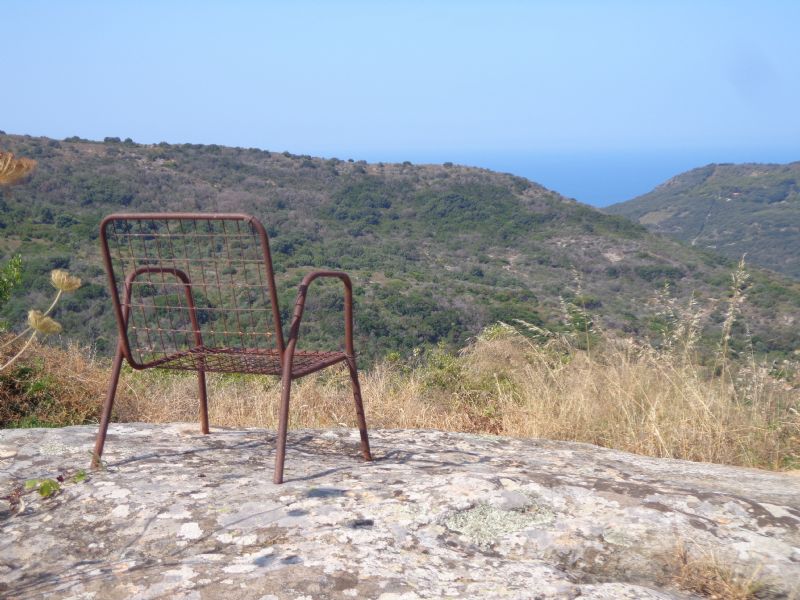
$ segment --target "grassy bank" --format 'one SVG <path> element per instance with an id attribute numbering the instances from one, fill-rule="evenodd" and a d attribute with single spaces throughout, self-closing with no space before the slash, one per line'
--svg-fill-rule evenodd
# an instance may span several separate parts
<path id="1" fill-rule="evenodd" d="M 404 360 L 392 356 L 361 376 L 369 427 L 392 428 L 424 428 L 586 442 L 646 455 L 774 469 L 800 469 L 800 385 L 785 373 L 776 373 L 775 366 L 744 359 L 699 365 L 681 348 L 658 349 L 640 343 L 595 335 L 587 350 L 564 338 L 537 341 L 509 326 L 498 325 L 487 330 L 458 354 L 438 349 Z M 63 351 L 39 346 L 17 369 L 0 376 L 0 421 L 5 426 L 53 426 L 96 421 L 110 367 L 73 346 Z M 156 422 L 197 420 L 196 375 L 152 370 L 124 373 L 115 412 L 117 420 Z M 276 428 L 280 383 L 273 377 L 210 375 L 208 380 L 211 426 Z M 291 407 L 291 427 L 316 427 L 354 426 L 354 410 L 346 371 L 333 369 L 295 382 Z"/>

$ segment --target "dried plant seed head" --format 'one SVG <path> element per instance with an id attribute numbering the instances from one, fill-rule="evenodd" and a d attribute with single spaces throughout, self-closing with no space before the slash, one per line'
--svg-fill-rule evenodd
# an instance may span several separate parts
<path id="1" fill-rule="evenodd" d="M 37 164 L 35 160 L 24 158 L 15 158 L 13 153 L 0 151 L 0 186 L 7 185 L 12 185 L 21 181 L 33 171 Z"/>
<path id="2" fill-rule="evenodd" d="M 28 322 L 31 327 L 40 333 L 45 335 L 52 334 L 56 334 L 62 332 L 62 326 L 52 318 L 44 315 L 41 311 L 35 310 L 30 310 L 28 314 Z"/>
<path id="3" fill-rule="evenodd" d="M 64 292 L 71 292 L 77 289 L 81 286 L 82 282 L 80 278 L 70 275 L 67 271 L 60 269 L 51 270 L 51 280 L 52 284 L 55 288 Z"/>

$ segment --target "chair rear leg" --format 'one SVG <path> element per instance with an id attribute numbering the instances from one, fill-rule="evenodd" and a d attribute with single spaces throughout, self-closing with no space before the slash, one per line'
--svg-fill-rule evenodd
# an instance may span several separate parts
<path id="1" fill-rule="evenodd" d="M 371 461 L 372 457 L 369 445 L 366 422 L 357 370 L 356 363 L 354 358 L 347 358 L 347 363 L 350 374 L 357 416 L 358 425 L 361 439 L 361 449 L 364 460 Z"/>
<path id="2" fill-rule="evenodd" d="M 92 468 L 98 468 L 101 464 L 101 459 L 116 392 L 120 374 L 123 356 L 121 345 L 118 345 L 113 361 L 112 372 L 108 387 L 105 401 L 102 410 L 100 423 L 92 459 Z"/>
<path id="3" fill-rule="evenodd" d="M 283 481 L 283 476 L 288 425 L 289 404 L 292 380 L 290 370 L 284 370 L 282 378 L 281 402 L 279 416 L 279 423 L 276 442 L 276 455 L 273 482 L 280 485 Z"/>
<path id="4" fill-rule="evenodd" d="M 200 420 L 201 430 L 203 434 L 209 434 L 209 419 L 208 414 L 207 391 L 205 371 L 201 369 L 197 371 L 198 377 L 198 382 L 200 405 Z"/>

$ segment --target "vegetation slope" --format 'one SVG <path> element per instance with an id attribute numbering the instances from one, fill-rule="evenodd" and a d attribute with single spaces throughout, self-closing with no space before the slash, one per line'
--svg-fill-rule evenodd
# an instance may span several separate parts
<path id="1" fill-rule="evenodd" d="M 578 325 L 588 312 L 598 316 L 593 326 L 635 337 L 658 336 L 664 329 L 664 318 L 653 315 L 646 303 L 667 285 L 678 303 L 692 296 L 702 309 L 703 326 L 711 328 L 723 322 L 733 263 L 725 258 L 660 237 L 621 217 L 604 214 L 517 176 L 452 165 L 375 164 L 212 145 L 142 145 L 116 139 L 96 142 L 74 138 L 59 140 L 0 134 L 0 148 L 37 161 L 38 166 L 28 181 L 3 191 L 0 200 L 0 261 L 21 253 L 25 264 L 23 293 L 17 293 L 0 314 L 12 323 L 20 322 L 29 306 L 42 304 L 49 295 L 49 269 L 67 268 L 87 283 L 63 302 L 54 316 L 64 324 L 66 332 L 107 354 L 114 346 L 114 327 L 98 250 L 98 224 L 103 215 L 119 211 L 232 211 L 252 213 L 264 222 L 270 234 L 284 319 L 288 319 L 299 279 L 313 267 L 349 270 L 355 281 L 357 351 L 368 360 L 440 342 L 458 348 L 492 322 L 521 320 L 553 330 Z M 757 270 L 751 272 L 746 308 L 747 340 L 757 351 L 788 354 L 800 346 L 800 332 L 793 325 L 800 309 L 800 284 Z M 341 337 L 341 300 L 337 286 L 312 290 L 301 344 L 337 346 Z"/>
<path id="2" fill-rule="evenodd" d="M 713 249 L 734 260 L 746 253 L 751 262 L 800 280 L 800 169 L 800 161 L 788 164 L 713 164 L 678 175 L 643 196 L 605 208 L 606 212 L 627 217 L 644 225 L 652 231 L 668 235 L 698 247 Z"/>

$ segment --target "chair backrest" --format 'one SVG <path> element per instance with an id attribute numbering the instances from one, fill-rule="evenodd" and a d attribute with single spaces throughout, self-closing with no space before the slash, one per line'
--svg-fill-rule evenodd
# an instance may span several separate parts
<path id="1" fill-rule="evenodd" d="M 267 233 L 259 221 L 246 214 L 141 213 L 109 215 L 100 225 L 101 246 L 124 355 L 133 368 L 144 368 L 165 363 L 177 354 L 212 351 L 255 352 L 274 350 L 283 353 L 284 344 Z"/>

